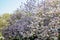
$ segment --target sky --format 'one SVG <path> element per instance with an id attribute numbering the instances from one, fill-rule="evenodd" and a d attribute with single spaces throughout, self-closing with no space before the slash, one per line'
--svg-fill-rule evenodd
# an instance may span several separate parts
<path id="1" fill-rule="evenodd" d="M 20 7 L 21 3 L 21 2 L 25 2 L 25 0 L 0 0 L 0 15 L 4 13 L 11 13 L 15 10 Z"/>
<path id="2" fill-rule="evenodd" d="M 24 2 L 25 4 L 26 0 L 0 0 L 0 15 L 6 13 L 12 13 L 17 9 L 20 7 L 22 1 L 23 4 Z M 42 0 L 40 0 L 40 1 L 41 1 Z"/>

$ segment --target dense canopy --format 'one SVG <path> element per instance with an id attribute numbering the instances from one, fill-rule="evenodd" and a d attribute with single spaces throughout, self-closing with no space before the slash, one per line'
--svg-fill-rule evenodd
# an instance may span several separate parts
<path id="1" fill-rule="evenodd" d="M 2 29 L 1 34 L 2 32 L 1 36 L 3 36 L 4 40 L 54 40 L 52 39 L 56 40 L 60 38 L 60 36 L 57 35 L 59 35 L 58 30 L 60 27 L 60 0 L 49 0 L 51 1 L 46 0 L 42 0 L 41 2 L 37 0 L 38 1 L 37 4 L 35 0 L 27 0 L 25 4 L 24 2 L 24 8 L 17 9 L 14 13 L 10 15 L 11 14 L 4 14 L 1 16 L 0 17 L 0 26 Z M 36 3 L 36 4 L 35 5 L 35 3 Z M 21 5 L 21 7 L 22 7 L 22 6 Z"/>

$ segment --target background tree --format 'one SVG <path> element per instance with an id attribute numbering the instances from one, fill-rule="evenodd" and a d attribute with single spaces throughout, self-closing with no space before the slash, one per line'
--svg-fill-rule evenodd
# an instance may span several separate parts
<path id="1" fill-rule="evenodd" d="M 10 14 L 8 13 L 6 13 L 0 16 L 0 29 L 8 25 L 9 25 L 8 19 L 10 18 Z"/>

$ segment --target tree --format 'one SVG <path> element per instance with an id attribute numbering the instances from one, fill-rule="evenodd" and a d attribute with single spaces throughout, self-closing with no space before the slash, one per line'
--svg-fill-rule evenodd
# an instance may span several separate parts
<path id="1" fill-rule="evenodd" d="M 6 13 L 0 16 L 0 29 L 8 25 L 9 25 L 8 19 L 10 18 L 10 14 Z"/>
<path id="2" fill-rule="evenodd" d="M 21 39 L 28 40 L 32 40 L 30 39 L 35 40 L 39 40 L 39 39 L 43 40 L 47 39 L 48 40 L 53 38 L 54 37 L 58 36 L 56 34 L 57 30 L 60 26 L 60 14 L 59 10 L 60 8 L 56 6 L 60 4 L 59 3 L 60 1 L 55 0 L 47 1 L 49 0 L 42 1 L 42 3 L 37 7 L 35 7 L 39 9 L 38 10 L 37 13 L 33 16 L 34 15 L 30 16 L 25 15 L 28 13 L 33 13 L 33 12 L 35 9 L 34 10 L 35 6 L 34 7 L 35 3 L 34 5 L 35 1 L 36 0 L 29 0 L 31 1 L 27 1 L 25 5 L 25 8 L 27 9 L 24 9 L 28 11 L 27 12 L 25 11 L 23 12 L 19 10 L 18 9 L 15 13 L 17 14 L 13 14 L 10 19 L 9 19 L 11 23 L 9 24 L 12 24 L 6 27 L 8 28 L 4 29 L 3 28 L 2 34 L 3 32 L 3 36 L 4 36 L 6 40 L 10 40 L 10 38 L 15 38 L 14 39 L 15 40 L 16 37 L 18 37 L 18 40 L 21 36 L 23 38 Z M 58 11 L 56 11 L 57 8 Z M 32 2 L 34 1 L 34 3 Z M 50 38 L 48 39 L 46 38 Z M 31 3 L 32 3 L 32 4 L 31 5 Z M 53 4 L 53 5 L 52 6 L 52 4 Z M 31 6 L 32 6 L 32 7 L 31 8 Z M 59 9 L 58 10 L 58 8 L 59 8 Z M 32 9 L 33 9 L 33 10 L 32 11 Z M 34 37 L 34 35 L 35 35 L 35 36 Z M 17 40 L 17 39 L 16 38 L 16 40 Z M 13 40 L 13 39 L 12 39 L 12 40 Z"/>

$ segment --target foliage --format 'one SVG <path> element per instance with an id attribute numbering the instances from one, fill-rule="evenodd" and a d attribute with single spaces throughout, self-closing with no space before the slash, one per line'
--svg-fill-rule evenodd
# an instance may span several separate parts
<path id="1" fill-rule="evenodd" d="M 22 18 L 32 16 L 32 14 L 31 13 L 27 13 L 24 11 L 18 9 L 14 12 L 15 13 L 11 15 L 9 19 L 10 20 L 8 20 L 11 25 L 15 23 L 17 21 L 15 20 L 20 20 Z"/>
<path id="2" fill-rule="evenodd" d="M 1 30 L 7 26 L 8 24 L 9 26 L 8 18 L 9 20 L 10 14 L 6 13 L 0 16 L 0 40 L 3 40 L 4 38 L 2 35 Z"/>
<path id="3" fill-rule="evenodd" d="M 54 20 L 55 19 L 55 17 L 52 18 L 48 16 L 47 18 L 47 15 L 43 17 L 38 17 L 38 16 L 30 16 L 29 17 L 27 16 L 27 17 L 24 17 L 18 20 L 16 20 L 16 22 L 13 24 L 7 27 L 9 27 L 3 30 L 3 35 L 5 37 L 6 40 L 9 40 L 9 39 L 11 37 L 11 38 L 14 38 L 17 37 L 19 35 L 20 35 L 19 38 L 22 37 L 22 39 L 26 37 L 27 39 L 29 39 L 29 37 L 31 37 L 31 36 L 36 35 L 37 36 L 37 39 L 41 38 L 40 39 L 45 39 L 52 36 L 53 37 L 52 35 L 57 36 L 53 34 L 56 33 L 57 30 L 56 30 L 57 28 L 55 29 L 55 27 L 53 27 L 58 25 L 58 23 L 54 23 L 54 24 L 52 24 L 52 19 Z M 59 22 L 59 17 L 57 16 L 57 19 L 56 19 L 57 21 L 54 21 L 54 22 Z M 43 16 L 42 14 L 41 16 Z M 36 38 L 34 39 L 35 40 Z M 47 22 L 47 21 L 49 21 Z M 54 25 L 54 24 L 56 24 Z M 54 15 L 53 15 L 54 16 Z M 53 30 L 54 29 L 54 30 Z M 16 36 L 17 35 L 17 36 Z"/>
<path id="4" fill-rule="evenodd" d="M 38 6 L 38 10 L 37 13 L 33 15 L 32 13 L 30 16 L 30 14 L 33 10 L 31 9 L 34 9 L 29 6 L 32 5 L 31 2 L 33 3 L 34 6 L 35 1 L 34 4 L 33 2 L 34 0 L 33 1 L 31 0 L 28 2 L 26 3 L 28 4 L 25 4 L 26 9 L 24 9 L 29 11 L 27 12 L 23 11 L 23 12 L 19 10 L 16 11 L 15 14 L 12 15 L 9 20 L 10 25 L 8 26 L 6 27 L 8 28 L 4 28 L 2 32 L 4 37 L 5 37 L 5 40 L 17 40 L 17 38 L 20 40 L 41 40 L 39 39 L 44 40 L 46 40 L 48 37 L 48 39 L 52 39 L 52 37 L 56 37 L 57 35 L 57 30 L 60 26 L 60 14 L 59 9 L 60 7 L 58 6 L 56 6 L 60 4 L 58 3 L 59 2 L 60 2 L 59 0 L 58 2 L 57 1 L 53 0 L 49 1 L 47 0 L 42 2 L 42 6 L 41 4 L 39 8 Z M 28 5 L 29 3 L 30 5 Z M 51 4 L 51 2 L 52 2 L 52 3 Z M 28 14 L 27 15 L 27 13 L 28 13 Z M 55 4 L 56 4 L 56 5 L 55 5 Z"/>
<path id="5" fill-rule="evenodd" d="M 0 33 L 0 40 L 4 40 L 4 36 L 3 38 L 1 31 Z"/>
<path id="6" fill-rule="evenodd" d="M 10 14 L 6 13 L 1 16 L 0 17 L 0 29 L 3 28 L 3 27 L 8 25 L 9 24 L 8 20 L 10 16 Z"/>
<path id="7" fill-rule="evenodd" d="M 3 35 L 4 35 L 4 37 L 6 38 L 6 40 L 9 40 L 9 37 L 11 37 L 14 38 L 19 35 L 19 39 L 21 35 L 24 37 L 24 35 L 27 36 L 27 34 L 25 33 L 25 31 L 29 31 L 30 30 L 29 27 L 26 26 L 31 24 L 30 21 L 32 21 L 32 19 L 31 18 L 23 18 L 23 19 L 17 21 L 16 23 L 10 26 L 8 28 L 3 31 Z M 25 34 L 26 34 L 26 35 Z"/>
<path id="8" fill-rule="evenodd" d="M 25 11 L 30 12 L 28 13 L 33 13 L 33 11 L 36 7 L 35 3 L 36 5 L 36 0 L 27 0 L 25 4 L 24 3 L 25 7 Z"/>

